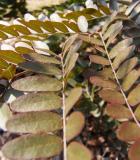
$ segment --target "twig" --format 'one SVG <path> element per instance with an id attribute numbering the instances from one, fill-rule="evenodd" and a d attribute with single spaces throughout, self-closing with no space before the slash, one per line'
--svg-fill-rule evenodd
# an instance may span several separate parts
<path id="1" fill-rule="evenodd" d="M 63 148 L 64 146 L 63 155 L 63 159 L 66 160 L 67 160 L 67 148 L 66 133 L 66 116 L 65 118 L 66 113 L 65 108 L 66 108 L 65 99 L 65 75 L 64 66 L 63 57 L 63 53 L 61 53 L 60 58 L 61 58 L 62 72 L 62 97 L 63 111 Z"/>
<path id="2" fill-rule="evenodd" d="M 121 92 L 123 96 L 127 106 L 134 120 L 138 127 L 140 127 L 140 124 L 135 115 L 133 112 L 133 111 L 130 105 L 124 92 L 119 81 L 116 73 L 114 68 L 110 57 L 109 54 L 108 50 L 104 41 L 103 37 L 101 33 L 99 33 L 99 35 L 103 43 L 105 50 L 107 54 L 108 59 L 109 61 L 114 75 L 117 83 Z"/>

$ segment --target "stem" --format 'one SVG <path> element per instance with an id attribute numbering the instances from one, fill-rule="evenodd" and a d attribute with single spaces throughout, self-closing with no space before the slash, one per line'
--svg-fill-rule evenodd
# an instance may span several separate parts
<path id="1" fill-rule="evenodd" d="M 63 145 L 64 149 L 63 154 L 63 159 L 66 160 L 67 160 L 67 148 L 66 133 L 66 119 L 65 114 L 66 116 L 66 111 L 65 110 L 66 106 L 65 99 L 66 101 L 65 94 L 65 72 L 63 58 L 63 54 L 60 55 L 61 60 L 62 70 L 62 98 L 63 112 Z"/>
<path id="2" fill-rule="evenodd" d="M 105 43 L 103 37 L 101 33 L 99 33 L 99 35 L 103 43 L 105 50 L 107 54 L 108 59 L 110 63 L 113 73 L 117 83 L 122 94 L 125 100 L 127 106 L 134 120 L 138 127 L 140 127 L 140 124 L 135 115 L 133 112 L 133 111 L 130 105 L 124 92 L 119 81 L 116 73 L 112 63 L 111 59 L 109 55 L 109 52 L 108 51 Z"/>

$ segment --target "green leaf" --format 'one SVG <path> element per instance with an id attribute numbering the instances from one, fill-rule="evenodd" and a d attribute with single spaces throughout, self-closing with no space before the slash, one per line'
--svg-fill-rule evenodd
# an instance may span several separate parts
<path id="1" fill-rule="evenodd" d="M 60 64 L 60 61 L 54 57 L 47 56 L 41 55 L 37 53 L 31 53 L 29 54 L 25 54 L 23 55 L 25 59 L 29 60 L 36 61 L 43 63 L 47 63 L 52 64 L 50 63 L 55 64 Z"/>
<path id="2" fill-rule="evenodd" d="M 78 58 L 79 54 L 77 53 L 73 53 L 68 61 L 68 62 L 65 69 L 65 74 L 67 74 L 68 75 L 74 67 Z"/>
<path id="3" fill-rule="evenodd" d="M 117 135 L 119 139 L 127 142 L 136 141 L 139 137 L 140 139 L 140 129 L 137 125 L 136 123 L 130 122 L 126 122 L 122 123 L 119 127 L 117 131 Z"/>
<path id="4" fill-rule="evenodd" d="M 46 64 L 38 62 L 26 61 L 28 62 L 26 62 L 19 64 L 19 68 L 20 67 L 27 70 L 32 71 L 36 73 L 40 73 L 48 75 L 61 75 L 61 70 L 59 68 L 52 64 Z"/>
<path id="5" fill-rule="evenodd" d="M 139 160 L 140 156 L 140 139 L 138 139 L 130 148 L 128 154 L 130 160 Z"/>
<path id="6" fill-rule="evenodd" d="M 119 92 L 115 90 L 105 89 L 103 91 L 102 89 L 99 93 L 99 96 L 106 101 L 111 103 L 114 104 L 125 104 L 125 101 L 123 95 Z"/>
<path id="7" fill-rule="evenodd" d="M 13 111 L 18 112 L 22 112 L 39 111 L 52 110 L 60 108 L 62 106 L 61 99 L 59 96 L 54 93 L 50 92 L 51 93 L 33 93 L 25 95 L 19 97 L 14 101 L 10 104 L 12 105 L 10 106 Z"/>
<path id="8" fill-rule="evenodd" d="M 10 110 L 9 106 L 5 103 L 0 103 L 0 128 L 3 128 L 1 129 L 6 130 L 6 123 L 11 116 L 12 118 L 12 112 Z"/>
<path id="9" fill-rule="evenodd" d="M 36 134 L 34 135 L 25 135 L 19 138 L 17 138 L 5 144 L 2 149 L 3 154 L 8 158 L 13 159 L 26 159 L 43 158 L 48 158 L 54 156 L 59 155 L 62 150 L 62 140 L 58 137 L 53 135 L 41 134 Z"/>
<path id="10" fill-rule="evenodd" d="M 0 29 L 0 30 L 11 35 L 16 37 L 19 36 L 18 32 L 11 27 L 13 26 L 6 26 L 1 28 Z"/>
<path id="11" fill-rule="evenodd" d="M 92 160 L 93 156 L 89 149 L 82 144 L 78 142 L 75 141 L 71 142 L 68 146 L 67 153 L 68 151 L 67 155 L 68 153 L 68 160 Z"/>
<path id="12" fill-rule="evenodd" d="M 1 59 L 0 60 L 0 69 L 6 69 L 9 65 L 5 60 Z"/>
<path id="13" fill-rule="evenodd" d="M 17 53 L 13 51 L 9 50 L 0 50 L 0 58 L 1 58 L 9 62 L 11 62 L 17 64 L 21 63 L 25 61 L 22 57 L 20 57 L 22 56 Z"/>
<path id="14" fill-rule="evenodd" d="M 128 97 L 128 101 L 131 106 L 134 106 L 138 104 L 139 102 L 140 104 L 140 97 L 139 99 L 140 95 L 140 85 L 138 85 L 129 93 Z"/>
<path id="15" fill-rule="evenodd" d="M 91 62 L 94 63 L 104 65 L 110 65 L 109 61 L 107 61 L 109 60 L 105 58 L 97 55 L 90 55 L 89 57 Z"/>
<path id="16" fill-rule="evenodd" d="M 106 40 L 110 37 L 114 36 L 114 33 L 120 28 L 122 28 L 122 23 L 123 22 L 119 21 L 115 23 L 110 26 L 104 34 L 103 36 L 104 40 Z"/>
<path id="17" fill-rule="evenodd" d="M 17 114 L 7 121 L 6 128 L 7 126 L 8 131 L 16 133 L 37 133 L 42 132 L 44 133 L 56 131 L 61 129 L 62 127 L 62 121 L 61 116 L 55 113 L 46 111 L 41 111 L 43 112 L 30 112 L 21 114 Z"/>
<path id="18" fill-rule="evenodd" d="M 100 10 L 102 10 L 105 14 L 110 15 L 111 13 L 110 9 L 108 7 L 101 4 L 97 4 Z"/>
<path id="19" fill-rule="evenodd" d="M 16 72 L 16 67 L 13 65 L 9 65 L 9 67 L 4 70 L 0 73 L 0 77 L 3 78 L 5 78 L 9 80 L 13 78 Z"/>
<path id="20" fill-rule="evenodd" d="M 103 44 L 101 40 L 100 40 L 96 37 L 94 37 L 92 36 L 79 34 L 78 37 L 80 39 L 86 42 L 97 45 L 102 46 L 103 46 Z"/>
<path id="21" fill-rule="evenodd" d="M 0 39 L 4 40 L 8 38 L 8 36 L 4 33 L 0 31 Z"/>
<path id="22" fill-rule="evenodd" d="M 124 91 L 128 91 L 133 85 L 137 80 L 139 77 L 139 72 L 138 71 L 134 69 L 135 70 L 133 70 L 129 73 L 128 74 L 124 79 L 122 83 L 122 87 Z"/>
<path id="23" fill-rule="evenodd" d="M 28 28 L 22 25 L 12 25 L 13 28 L 17 31 L 25 35 L 28 35 L 32 33 L 28 30 Z"/>
<path id="24" fill-rule="evenodd" d="M 113 62 L 113 66 L 115 70 L 118 69 L 118 68 L 123 61 L 128 57 L 131 56 L 134 51 L 135 47 L 133 44 L 132 46 L 128 47 L 120 52 L 122 52 L 122 54 L 118 54 L 114 60 Z"/>
<path id="25" fill-rule="evenodd" d="M 128 16 L 137 5 L 138 5 L 139 1 L 135 1 L 137 2 L 131 4 L 127 9 L 125 13 L 126 16 Z"/>
<path id="26" fill-rule="evenodd" d="M 84 127 L 85 123 L 85 119 L 84 115 L 80 112 L 73 112 L 68 118 L 66 128 L 66 137 L 67 141 L 69 141 L 75 137 L 79 135 Z"/>
<path id="27" fill-rule="evenodd" d="M 46 76 L 41 75 L 37 75 L 35 76 L 31 76 L 19 79 L 20 80 L 15 81 L 12 83 L 12 87 L 17 90 L 26 91 L 32 92 L 33 91 L 57 91 L 61 90 L 62 86 L 62 83 L 56 79 L 55 78 L 51 78 Z"/>
<path id="28" fill-rule="evenodd" d="M 78 36 L 79 35 L 75 34 L 74 35 L 69 37 L 64 44 L 63 49 L 63 55 L 67 54 L 66 53 L 66 51 L 67 53 L 73 43 L 75 42 Z"/>
<path id="29" fill-rule="evenodd" d="M 105 88 L 109 88 L 116 89 L 117 88 L 117 84 L 112 80 L 107 80 L 102 77 L 98 76 L 94 76 L 90 77 L 90 82 L 96 86 L 99 86 Z"/>
<path id="30" fill-rule="evenodd" d="M 136 66 L 138 62 L 138 58 L 136 57 L 134 57 L 124 62 L 119 68 L 117 72 L 117 76 L 120 80 L 121 79 L 126 75 Z"/>
<path id="31" fill-rule="evenodd" d="M 137 119 L 140 120 L 140 105 L 138 105 L 134 113 Z"/>
<path id="32" fill-rule="evenodd" d="M 113 47 L 109 53 L 111 59 L 115 58 L 119 53 L 120 55 L 120 51 L 121 52 L 125 51 L 123 50 L 130 46 L 133 42 L 133 39 L 132 38 L 128 38 L 128 39 L 123 40 L 118 43 Z"/>
<path id="33" fill-rule="evenodd" d="M 106 113 L 111 117 L 114 119 L 116 119 L 120 121 L 125 121 L 132 118 L 132 116 L 128 108 L 127 108 L 123 105 L 118 105 L 108 104 L 106 108 Z"/>
<path id="34" fill-rule="evenodd" d="M 67 21 L 63 21 L 63 25 L 64 24 L 69 28 L 75 32 L 78 33 L 76 32 L 80 32 L 80 31 L 77 25 L 75 24 L 77 23 Z"/>
<path id="35" fill-rule="evenodd" d="M 65 114 L 67 115 L 69 112 L 74 106 L 81 96 L 82 94 L 82 88 L 78 87 L 73 89 L 72 89 L 69 94 L 67 98 L 66 97 L 65 108 Z"/>
<path id="36" fill-rule="evenodd" d="M 67 28 L 63 23 L 57 22 L 52 22 L 53 26 L 60 31 L 64 33 L 65 33 L 69 32 Z"/>

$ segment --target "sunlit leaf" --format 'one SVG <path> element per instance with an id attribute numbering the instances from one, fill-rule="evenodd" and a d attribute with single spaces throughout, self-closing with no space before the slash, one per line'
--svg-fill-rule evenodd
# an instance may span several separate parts
<path id="1" fill-rule="evenodd" d="M 24 112 L 37 111 L 52 110 L 60 108 L 62 104 L 61 102 L 61 98 L 55 94 L 50 92 L 51 93 L 33 93 L 25 95 L 19 97 L 14 101 L 12 102 L 11 106 L 10 106 L 13 111 L 20 112 Z"/>
<path id="2" fill-rule="evenodd" d="M 89 43 L 101 46 L 103 46 L 103 44 L 101 40 L 100 40 L 96 37 L 91 36 L 87 35 L 83 35 L 85 34 L 81 35 L 83 34 L 79 34 L 78 37 L 79 38 L 84 41 Z"/>
<path id="3" fill-rule="evenodd" d="M 62 83 L 56 79 L 55 78 L 51 78 L 46 76 L 37 75 L 35 76 L 31 76 L 19 79 L 20 80 L 15 81 L 12 83 L 12 87 L 17 90 L 26 91 L 57 91 L 61 90 L 62 86 Z"/>
<path id="4" fill-rule="evenodd" d="M 114 36 L 114 34 L 116 31 L 117 30 L 121 27 L 122 29 L 122 23 L 123 22 L 119 21 L 115 23 L 110 26 L 107 30 L 103 36 L 104 40 L 108 39 L 109 37 Z"/>
<path id="5" fill-rule="evenodd" d="M 9 50 L 0 50 L 0 58 L 1 58 L 7 61 L 17 64 L 21 63 L 25 61 L 22 57 L 20 57 L 22 56 L 17 53 L 13 51 Z"/>
<path id="6" fill-rule="evenodd" d="M 137 119 L 140 120 L 140 105 L 138 105 L 134 113 Z"/>
<path id="7" fill-rule="evenodd" d="M 97 55 L 90 55 L 89 57 L 91 62 L 98 64 L 105 65 L 110 65 L 109 61 L 107 61 L 109 60 L 105 58 Z"/>
<path id="8" fill-rule="evenodd" d="M 130 159 L 131 160 L 139 160 L 140 156 L 140 139 L 138 139 L 130 148 L 128 154 L 128 155 Z"/>
<path id="9" fill-rule="evenodd" d="M 110 88 L 114 89 L 117 88 L 117 84 L 113 81 L 111 80 L 107 80 L 102 77 L 97 76 L 93 76 L 91 77 L 90 78 L 90 82 L 96 86 L 99 86 L 105 88 Z"/>
<path id="10" fill-rule="evenodd" d="M 88 160 L 92 160 L 93 156 L 89 149 L 82 144 L 78 142 L 75 141 L 71 142 L 68 146 L 68 151 L 67 156 L 68 154 L 68 160 L 83 160 L 81 159 Z"/>
<path id="11" fill-rule="evenodd" d="M 85 120 L 84 115 L 80 112 L 73 112 L 68 118 L 66 128 L 66 137 L 67 141 L 69 141 L 80 134 L 85 124 Z"/>
<path id="12" fill-rule="evenodd" d="M 26 159 L 43 158 L 48 158 L 54 156 L 59 155 L 62 150 L 62 142 L 61 138 L 58 137 L 53 135 L 41 134 L 36 134 L 34 135 L 26 135 L 15 139 L 5 144 L 2 149 L 3 154 L 8 158 L 13 159 Z"/>
<path id="13" fill-rule="evenodd" d="M 125 101 L 123 95 L 119 92 L 115 90 L 103 89 L 105 90 L 101 90 L 99 93 L 99 96 L 106 101 L 111 103 L 114 104 L 125 104 Z"/>
<path id="14" fill-rule="evenodd" d="M 1 128 L 6 131 L 7 130 L 6 127 L 6 123 L 9 118 L 12 117 L 12 112 L 10 110 L 9 106 L 5 103 L 0 103 L 0 128 Z"/>
<path id="15" fill-rule="evenodd" d="M 16 133 L 31 133 L 48 132 L 52 132 L 58 130 L 60 130 L 62 127 L 62 121 L 61 116 L 58 115 L 58 114 L 51 112 L 47 112 L 41 111 L 43 112 L 30 112 L 21 114 L 17 114 L 7 121 L 6 128 L 7 126 L 8 131 Z"/>
<path id="16" fill-rule="evenodd" d="M 79 54 L 77 53 L 73 53 L 70 58 L 66 66 L 65 70 L 65 74 L 67 74 L 67 76 L 74 67 L 78 58 Z"/>
<path id="17" fill-rule="evenodd" d="M 118 127 L 117 134 L 118 138 L 124 141 L 129 142 L 137 140 L 139 137 L 140 139 L 140 129 L 137 125 L 136 123 L 130 122 L 125 122 L 121 124 L 120 123 L 119 129 Z"/>
<path id="18" fill-rule="evenodd" d="M 119 53 L 124 51 L 124 49 L 125 49 L 131 45 L 133 41 L 133 39 L 132 38 L 128 38 L 128 39 L 123 40 L 116 44 L 111 50 L 109 54 L 111 59 L 115 57 L 119 54 L 121 54 Z"/>
<path id="19" fill-rule="evenodd" d="M 1 59 L 0 60 L 0 69 L 6 69 L 9 65 L 5 60 Z"/>
<path id="20" fill-rule="evenodd" d="M 16 72 L 16 67 L 13 65 L 9 65 L 9 67 L 8 67 L 0 73 L 0 77 L 5 78 L 9 80 L 13 78 Z"/>
<path id="21" fill-rule="evenodd" d="M 139 99 L 140 93 L 140 85 L 136 86 L 129 94 L 128 97 L 128 101 L 130 105 L 134 106 L 139 103 L 140 103 L 140 97 Z"/>
<path id="22" fill-rule="evenodd" d="M 74 106 L 81 96 L 82 94 L 82 88 L 78 87 L 73 89 L 72 89 L 69 94 L 67 98 L 66 99 L 65 106 L 66 104 L 65 109 L 66 116 L 69 112 Z"/>
<path id="23" fill-rule="evenodd" d="M 120 52 L 122 52 L 122 54 L 118 54 L 115 59 L 114 58 L 113 65 L 114 69 L 118 69 L 118 68 L 123 61 L 128 57 L 131 56 L 135 48 L 135 46 L 133 45 L 129 47 L 128 47 Z"/>
<path id="24" fill-rule="evenodd" d="M 122 87 L 124 91 L 128 91 L 133 85 L 139 77 L 139 72 L 138 71 L 134 69 L 134 70 L 131 71 L 124 79 L 122 85 Z"/>
<path id="25" fill-rule="evenodd" d="M 123 105 L 116 105 L 108 104 L 106 108 L 106 113 L 114 119 L 121 120 L 119 121 L 124 121 L 132 118 L 132 116 L 128 108 L 127 108 Z"/>
<path id="26" fill-rule="evenodd" d="M 136 57 L 134 57 L 124 62 L 119 68 L 117 72 L 117 76 L 120 80 L 121 79 L 128 73 L 136 66 L 138 62 L 138 58 Z"/>

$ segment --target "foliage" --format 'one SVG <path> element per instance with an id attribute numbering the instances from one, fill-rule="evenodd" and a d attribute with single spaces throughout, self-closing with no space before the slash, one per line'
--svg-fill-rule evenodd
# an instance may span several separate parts
<path id="1" fill-rule="evenodd" d="M 12 45 L 3 44 L 4 49 L 0 50 L 0 72 L 1 78 L 9 79 L 11 88 L 20 91 L 24 94 L 8 105 L 6 103 L 0 104 L 6 108 L 6 112 L 2 110 L 6 116 L 6 129 L 10 132 L 19 134 L 18 138 L 8 142 L 2 147 L 2 151 L 5 156 L 10 159 L 25 159 L 48 158 L 57 156 L 63 154 L 63 160 L 69 160 L 80 159 L 90 160 L 95 156 L 83 142 L 80 137 L 86 123 L 86 118 L 87 114 L 83 112 L 82 101 L 83 99 L 87 105 L 90 100 L 91 107 L 87 113 L 95 117 L 106 117 L 106 114 L 115 120 L 117 127 L 116 133 L 118 138 L 130 145 L 128 153 L 130 160 L 138 160 L 140 156 L 139 148 L 140 148 L 140 121 L 139 93 L 140 89 L 139 84 L 139 57 L 138 53 L 139 37 L 136 33 L 139 23 L 139 10 L 140 2 L 136 2 L 128 7 L 125 13 L 122 9 L 122 4 L 119 4 L 115 1 L 110 1 L 110 8 L 107 7 L 105 1 L 101 1 L 101 3 L 97 2 L 97 9 L 93 8 L 89 8 L 78 11 L 72 11 L 68 13 L 57 13 L 58 21 L 43 20 L 43 21 L 35 19 L 27 20 L 20 19 L 9 25 L 0 25 L 0 39 L 4 42 L 8 39 L 12 39 Z M 61 53 L 55 53 L 49 49 L 47 45 L 41 41 L 54 35 L 60 36 L 65 35 L 63 41 Z M 87 48 L 90 46 L 93 50 L 89 53 L 83 53 L 80 49 L 83 47 Z M 79 72 L 82 78 L 77 76 Z M 97 26 L 92 26 L 92 22 Z M 96 113 L 101 110 L 99 115 Z"/>

